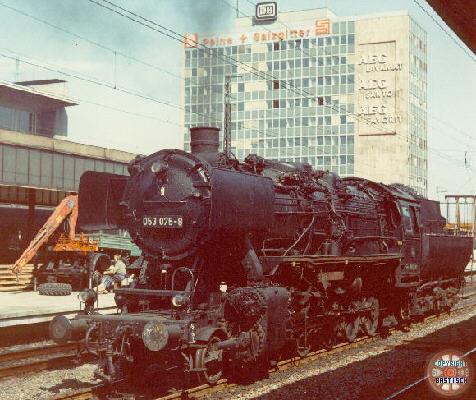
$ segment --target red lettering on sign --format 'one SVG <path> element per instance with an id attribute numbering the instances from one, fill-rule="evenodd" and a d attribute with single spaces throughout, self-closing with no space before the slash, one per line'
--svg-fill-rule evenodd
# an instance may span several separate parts
<path id="1" fill-rule="evenodd" d="M 184 36 L 184 47 L 187 48 L 196 48 L 198 45 L 198 34 L 196 33 L 186 33 Z"/>

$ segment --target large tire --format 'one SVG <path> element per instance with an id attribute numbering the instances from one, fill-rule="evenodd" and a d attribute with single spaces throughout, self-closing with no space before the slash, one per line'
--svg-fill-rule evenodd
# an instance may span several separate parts
<path id="1" fill-rule="evenodd" d="M 71 284 L 65 283 L 43 283 L 39 285 L 38 286 L 38 291 L 40 295 L 53 296 L 66 296 L 71 295 L 72 289 L 72 288 Z"/>

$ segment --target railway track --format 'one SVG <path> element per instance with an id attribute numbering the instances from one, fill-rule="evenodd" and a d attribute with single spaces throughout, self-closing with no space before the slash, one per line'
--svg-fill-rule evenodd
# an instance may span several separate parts
<path id="1" fill-rule="evenodd" d="M 328 350 L 323 349 L 310 353 L 306 356 L 302 357 L 299 356 L 281 361 L 273 368 L 268 371 L 270 375 L 292 368 L 310 363 L 316 360 L 331 357 L 337 353 L 349 350 L 383 338 L 379 335 L 373 337 L 363 336 L 358 338 L 351 343 L 346 342 L 340 343 Z M 238 385 L 236 383 L 228 382 L 227 379 L 221 379 L 214 386 L 206 385 L 202 385 L 182 390 L 178 390 L 173 393 L 153 398 L 155 400 L 197 399 L 204 398 L 218 392 L 233 388 Z M 64 394 L 54 397 L 54 400 L 84 400 L 95 399 L 97 393 L 109 389 L 105 384 L 100 384 L 92 387 Z M 474 302 L 439 315 L 433 315 L 426 317 L 423 321 L 411 324 L 411 329 L 417 329 L 427 323 L 435 319 L 450 318 L 463 312 L 475 306 Z M 470 297 L 476 297 L 476 291 L 464 297 L 467 299 Z M 389 330 L 388 335 L 391 335 L 398 330 L 393 328 Z M 125 393 L 123 398 L 128 398 Z"/>
<path id="2" fill-rule="evenodd" d="M 50 345 L 42 347 L 11 351 L 0 353 L 0 379 L 12 376 L 17 376 L 23 374 L 38 372 L 52 367 L 56 364 L 75 358 L 78 347 L 78 343 L 68 343 L 59 345 Z"/>

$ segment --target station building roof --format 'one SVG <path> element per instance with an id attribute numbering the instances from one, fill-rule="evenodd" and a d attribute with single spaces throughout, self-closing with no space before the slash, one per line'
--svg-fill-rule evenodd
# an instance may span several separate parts
<path id="1" fill-rule="evenodd" d="M 58 109 L 79 104 L 64 96 L 48 91 L 48 85 L 50 85 L 64 82 L 65 81 L 55 80 L 29 81 L 14 83 L 0 80 L 0 106 L 3 106 L 33 112 L 39 112 Z M 38 89 L 37 86 L 45 87 L 45 90 Z"/>

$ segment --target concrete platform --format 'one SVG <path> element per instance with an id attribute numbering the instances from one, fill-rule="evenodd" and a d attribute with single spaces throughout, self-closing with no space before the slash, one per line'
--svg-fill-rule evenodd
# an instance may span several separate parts
<path id="1" fill-rule="evenodd" d="M 69 296 L 43 296 L 38 294 L 38 292 L 10 292 L 0 293 L 0 327 L 4 327 L 25 324 L 32 324 L 51 320 L 55 316 L 61 314 L 72 316 L 79 311 L 80 303 L 77 297 L 78 292 L 74 292 Z M 99 295 L 99 310 L 115 310 L 114 293 Z"/>
<path id="2" fill-rule="evenodd" d="M 69 296 L 42 296 L 35 292 L 0 292 L 0 328 L 17 325 L 28 324 L 32 324 L 49 321 L 57 315 L 65 315 L 72 317 L 79 311 L 80 303 L 77 297 L 78 292 L 74 292 Z M 113 293 L 99 295 L 99 311 L 112 313 L 116 310 Z M 466 277 L 466 286 L 463 292 L 463 298 L 473 295 L 476 291 L 476 277 Z"/>

